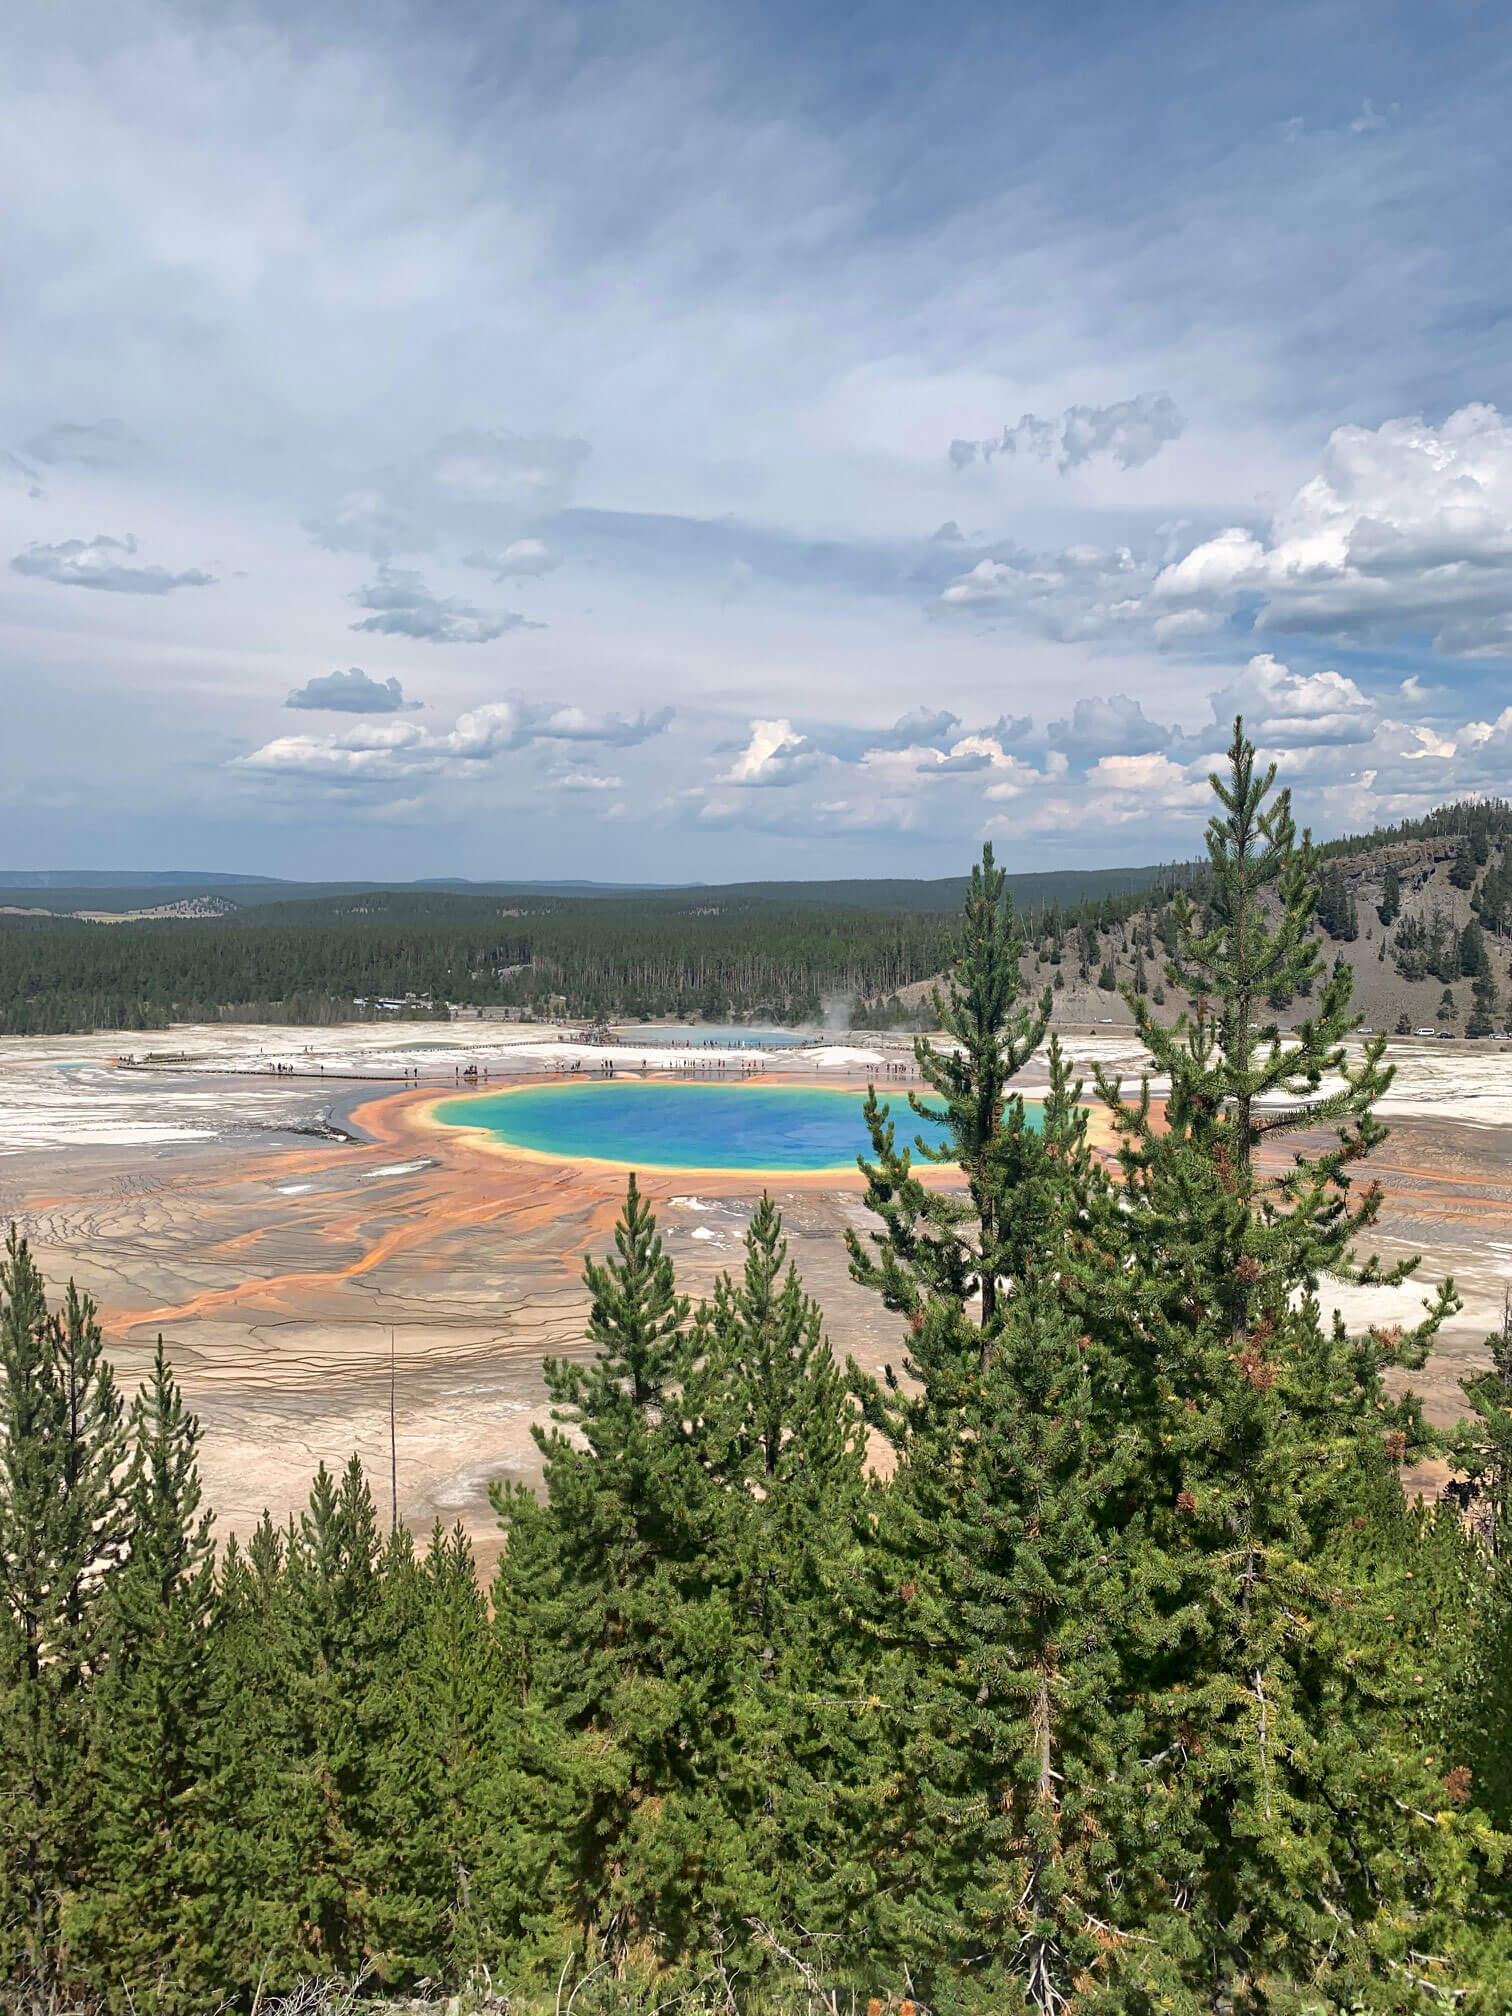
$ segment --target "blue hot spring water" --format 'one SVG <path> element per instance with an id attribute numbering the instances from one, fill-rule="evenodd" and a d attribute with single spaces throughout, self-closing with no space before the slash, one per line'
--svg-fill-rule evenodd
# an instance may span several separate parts
<path id="1" fill-rule="evenodd" d="M 482 1129 L 506 1146 L 569 1162 L 598 1161 L 634 1168 L 800 1173 L 854 1168 L 856 1155 L 870 1150 L 862 1112 L 863 1096 L 857 1088 L 786 1084 L 572 1079 L 447 1099 L 434 1110 L 442 1125 Z M 921 1134 L 934 1145 L 943 1137 L 912 1114 L 901 1091 L 888 1095 L 900 1145 Z"/>

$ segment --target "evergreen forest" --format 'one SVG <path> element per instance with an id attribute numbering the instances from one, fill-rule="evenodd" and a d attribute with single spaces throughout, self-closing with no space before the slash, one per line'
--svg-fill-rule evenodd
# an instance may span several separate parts
<path id="1" fill-rule="evenodd" d="M 1016 1081 L 1047 1037 L 1052 999 L 1025 986 L 1026 936 L 988 849 L 953 924 L 808 920 L 860 976 L 943 973 L 911 1107 L 944 1121 L 949 1148 L 924 1151 L 903 1106 L 867 1099 L 866 1214 L 849 1265 L 897 1325 L 896 1369 L 874 1381 L 850 1364 L 794 1269 L 770 1198 L 751 1217 L 742 1268 L 693 1306 L 632 1178 L 609 1254 L 586 1265 L 590 1358 L 548 1362 L 543 1488 L 495 1492 L 507 1547 L 484 1588 L 462 1533 L 391 1531 L 359 1466 L 319 1471 L 300 1516 L 220 1545 L 200 1494 L 197 1429 L 163 1352 L 134 1398 L 118 1391 L 95 1309 L 71 1287 L 53 1299 L 14 1230 L 0 1265 L 0 1979 L 25 2011 L 264 2011 L 310 1984 L 544 2011 L 1093 2016 L 1288 2016 L 1512 2008 L 1512 1334 L 1495 1339 L 1452 1436 L 1430 1429 L 1409 1390 L 1455 1300 L 1451 1283 L 1426 1294 L 1421 1323 L 1354 1333 L 1321 1314 L 1323 1280 L 1402 1281 L 1370 1258 L 1387 1041 L 1352 1046 L 1351 969 L 1324 948 L 1321 863 L 1238 725 L 1215 795 L 1199 898 L 1170 893 L 1154 971 L 1191 1009 L 1163 1022 L 1132 986 L 1126 999 L 1169 1099 L 1110 1077 L 1079 1083 L 1051 1036 L 1049 1097 L 1032 1127 Z M 1437 1450 L 1463 1480 L 1451 1502 L 1408 1503 L 1403 1468 Z M 250 934 L 142 931 L 153 958 Z M 72 926 L 5 934 L 6 952 L 67 941 Z M 1111 1114 L 1116 1152 L 1093 1153 L 1088 1103 Z M 1269 1017 L 1278 997 L 1303 1010 L 1284 1036 Z M 669 985 L 650 935 L 646 987 Z M 145 964 L 122 998 L 149 1000 Z"/>
<path id="2" fill-rule="evenodd" d="M 116 890 L 16 886 L 1 877 L 0 966 L 0 1036 L 165 1029 L 174 1023 L 261 1022 L 309 1026 L 378 1018 L 445 1019 L 451 1007 L 588 1021 L 678 1018 L 816 1025 L 840 1009 L 853 1028 L 932 1027 L 927 988 L 947 963 L 965 882 L 824 882 L 596 893 L 499 884 L 496 889 L 330 887 L 296 896 L 301 885 L 238 884 Z M 1504 1026 L 1512 918 L 1512 805 L 1479 799 L 1441 808 L 1425 818 L 1319 845 L 1317 924 L 1351 961 L 1377 960 L 1405 982 L 1463 986 L 1469 1005 L 1442 1017 L 1459 1034 L 1485 1037 Z M 1212 868 L 1204 861 L 1136 869 L 1049 872 L 1004 878 L 1023 927 L 1025 976 L 1114 993 L 1126 982 L 1160 1008 L 1168 998 L 1160 970 L 1175 946 L 1178 896 L 1206 916 Z M 109 921 L 110 907 L 80 916 L 61 906 L 151 904 L 165 897 L 214 904 L 216 914 Z M 1270 1006 L 1288 1006 L 1285 989 L 1274 988 Z"/>

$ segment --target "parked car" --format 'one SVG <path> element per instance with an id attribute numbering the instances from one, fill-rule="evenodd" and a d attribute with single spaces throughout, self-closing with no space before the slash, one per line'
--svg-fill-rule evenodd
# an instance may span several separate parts
<path id="1" fill-rule="evenodd" d="M 1429 1038 L 1436 1037 L 1440 1032 L 1430 1026 L 1422 1026 L 1414 1029 L 1412 1033 L 1417 1037 L 1424 1037 Z"/>

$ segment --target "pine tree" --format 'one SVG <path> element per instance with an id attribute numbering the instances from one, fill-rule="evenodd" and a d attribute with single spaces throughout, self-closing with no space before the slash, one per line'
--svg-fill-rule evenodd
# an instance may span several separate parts
<path id="1" fill-rule="evenodd" d="M 384 1633 L 376 1515 L 360 1466 L 354 1457 L 339 1482 L 321 1464 L 305 1512 L 281 1534 L 265 1514 L 244 1555 L 232 1554 L 222 1574 L 211 1697 L 216 1742 L 208 1789 L 214 1819 L 206 1855 L 220 1910 L 201 1927 L 200 1942 L 225 1980 L 286 1990 L 305 1978 L 390 1970 L 374 1930 L 374 1893 L 383 1861 L 376 1790 L 387 1752 L 395 1660 Z"/>
<path id="2" fill-rule="evenodd" d="M 1144 1600 L 1126 1572 L 1124 1543 L 1106 1516 L 1127 1492 L 1129 1453 L 1104 1367 L 1076 1317 L 1085 1225 L 1099 1183 L 1088 1153 L 1080 1092 L 1054 1042 L 1037 1156 L 1009 1163 L 1017 1179 L 998 1201 L 1036 1226 L 983 1355 L 969 1308 L 940 1295 L 923 1304 L 920 1343 L 935 1329 L 959 1332 L 958 1342 L 919 1351 L 931 1391 L 909 1406 L 873 1402 L 898 1456 L 895 1477 L 859 1547 L 859 1621 L 877 1647 L 871 1776 L 854 1804 L 860 1818 L 851 1862 L 839 1872 L 850 1912 L 862 1916 L 871 1950 L 910 1970 L 936 2008 L 1060 2010 L 1125 1983 L 1126 1924 L 1158 1907 L 1127 1849 L 1136 1827 L 1130 1769 L 1140 1722 L 1121 1695 L 1118 1634 Z"/>
<path id="3" fill-rule="evenodd" d="M 849 1652 L 831 1594 L 838 1561 L 863 1496 L 864 1437 L 859 1416 L 823 1332 L 821 1311 L 790 1262 L 779 1210 L 764 1193 L 746 1232 L 743 1269 L 738 1281 L 721 1275 L 712 1301 L 696 1315 L 695 1347 L 703 1360 L 690 1387 L 690 1412 L 702 1413 L 714 1438 L 716 1469 L 730 1497 L 731 1583 L 746 1679 L 738 1698 L 737 1762 L 726 1777 L 725 1796 L 736 1816 L 755 1883 L 745 1911 L 797 1941 L 814 1914 L 812 1870 L 833 1855 L 832 1796 L 824 1780 L 832 1756 L 826 1719 L 814 1697 L 831 1695 Z"/>
<path id="4" fill-rule="evenodd" d="M 294 1654 L 286 1562 L 289 1540 L 265 1512 L 243 1551 L 232 1536 L 222 1557 L 211 1638 L 211 1666 L 202 1771 L 208 1817 L 204 1850 L 204 1886 L 194 1930 L 197 1971 L 212 1981 L 277 1990 L 298 1980 L 305 1959 L 287 1899 L 297 1879 L 298 1856 L 288 1789 L 294 1767 L 295 1720 L 292 1699 Z"/>
<path id="5" fill-rule="evenodd" d="M 297 1530 L 291 1533 L 285 1568 L 291 1662 L 288 1677 L 292 1766 L 284 1787 L 290 1821 L 283 1898 L 289 1942 L 307 1951 L 310 1971 L 352 1975 L 380 1953 L 373 1933 L 374 1889 L 371 1851 L 376 1838 L 376 1783 L 383 1744 L 379 1718 L 387 1675 L 382 1622 L 376 1511 L 360 1465 L 354 1455 L 337 1484 L 322 1463 Z"/>
<path id="6" fill-rule="evenodd" d="M 374 1797 L 373 1942 L 389 1978 L 464 1981 L 478 1961 L 497 1956 L 496 1938 L 474 1884 L 489 1820 L 483 1787 L 512 1760 L 513 1719 L 500 1695 L 502 1667 L 468 1540 L 460 1525 L 448 1534 L 437 1524 L 425 1556 L 417 1561 L 404 1528 L 391 1539 L 382 1559 L 383 1642 L 388 1650 L 387 1693 Z"/>
<path id="7" fill-rule="evenodd" d="M 873 1141 L 867 1202 L 883 1221 L 871 1254 L 851 1236 L 852 1273 L 908 1321 L 905 1375 L 881 1387 L 856 1379 L 869 1418 L 895 1451 L 895 1479 L 858 1530 L 852 1615 L 875 1652 L 867 1682 L 869 1743 L 844 1802 L 856 1830 L 832 1887 L 831 1915 L 855 1924 L 869 1954 L 910 1970 L 936 2006 L 1001 2006 L 1005 1995 L 1051 2011 L 1104 1975 L 1121 1942 L 1110 1869 L 1125 1803 L 1117 1767 L 1137 1726 L 1119 1701 L 1112 1620 L 1140 1599 L 1126 1588 L 1119 1538 L 1104 1527 L 1127 1461 L 1075 1312 L 1084 1232 L 1098 1180 L 1090 1162 L 1079 1095 L 1055 1041 L 1039 1131 L 1009 1083 L 1043 1037 L 1047 1003 L 1033 1016 L 1017 1006 L 1016 933 L 989 853 L 974 876 L 942 1021 L 961 1047 L 947 1059 L 919 1045 L 920 1069 L 946 1103 L 913 1105 L 942 1128 L 968 1179 L 967 1202 L 924 1186 L 873 1092 L 866 1109 Z"/>
<path id="8" fill-rule="evenodd" d="M 1487 1341 L 1489 1367 L 1460 1382 L 1472 1414 L 1458 1423 L 1450 1444 L 1456 1468 L 1464 1474 L 1464 1495 L 1489 1559 L 1488 1589 L 1477 1653 L 1478 1712 L 1475 1718 L 1479 1740 L 1473 1767 L 1476 1791 L 1500 1825 L 1512 1830 L 1512 1291 L 1508 1291 L 1502 1325 Z"/>
<path id="9" fill-rule="evenodd" d="M 1468 890 L 1474 887 L 1477 869 L 1476 851 L 1472 840 L 1467 837 L 1460 840 L 1451 864 L 1448 878 L 1452 887 L 1461 890 Z"/>
<path id="10" fill-rule="evenodd" d="M 42 1277 L 13 1226 L 0 1265 L 0 1654 L 4 1658 L 0 1760 L 0 1839 L 4 1843 L 0 1927 L 8 1971 L 24 1980 L 29 2005 L 38 2013 L 51 2009 L 60 1986 L 62 1914 L 85 1861 L 89 1817 L 87 1684 L 106 1654 L 101 1617 L 125 1547 L 126 1522 L 121 1483 L 126 1457 L 120 1405 L 93 1304 L 69 1283 L 61 1311 L 49 1315 Z"/>
<path id="11" fill-rule="evenodd" d="M 545 1504 L 520 1493 L 495 1495 L 510 1536 L 495 1603 L 513 1615 L 516 1641 L 524 1634 L 524 1688 L 547 1717 L 526 1723 L 524 1760 L 566 1804 L 570 1817 L 553 1859 L 566 1910 L 588 1947 L 613 1957 L 674 1965 L 692 1950 L 715 1912 L 737 1921 L 742 1850 L 719 1793 L 720 1775 L 729 1763 L 738 1657 L 730 1588 L 729 1499 L 713 1472 L 708 1436 L 685 1416 L 682 1396 L 697 1369 L 686 1298 L 680 1295 L 652 1213 L 632 1176 L 615 1236 L 616 1258 L 584 1265 L 592 1302 L 587 1335 L 601 1352 L 589 1365 L 549 1359 L 544 1372 L 558 1428 L 536 1434 L 545 1459 Z"/>
<path id="12" fill-rule="evenodd" d="M 790 1262 L 780 1212 L 764 1192 L 747 1230 L 741 1279 L 719 1278 L 712 1305 L 700 1310 L 693 1343 L 702 1363 L 690 1390 L 721 1439 L 719 1469 L 748 1514 L 749 1550 L 742 1599 L 758 1638 L 767 1641 L 816 1629 L 820 1585 L 815 1564 L 840 1523 L 847 1521 L 861 1486 L 863 1439 L 844 1379 L 823 1333 L 823 1315 Z"/>
<path id="13" fill-rule="evenodd" d="M 1489 1366 L 1461 1381 L 1461 1389 L 1472 1408 L 1473 1420 L 1461 1420 L 1451 1442 L 1456 1467 L 1465 1474 L 1469 1496 L 1494 1561 L 1512 1565 L 1512 1291 L 1506 1293 L 1502 1324 L 1486 1341 Z"/>
<path id="14" fill-rule="evenodd" d="M 939 1148 L 916 1135 L 913 1150 L 899 1146 L 888 1108 L 871 1087 L 864 1111 L 874 1159 L 862 1159 L 868 1209 L 883 1221 L 870 1254 L 853 1230 L 846 1230 L 852 1275 L 913 1325 L 937 1297 L 956 1309 L 980 1298 L 975 1351 L 983 1359 L 998 1325 L 999 1283 L 1016 1276 L 1039 1233 L 1029 1219 L 1001 1213 L 1002 1195 L 1017 1190 L 1022 1169 L 1035 1153 L 1022 1099 L 1009 1086 L 1045 1037 L 1052 1007 L 1048 991 L 1032 1011 L 1019 1004 L 1022 941 L 1004 879 L 988 844 L 971 874 L 957 948 L 943 995 L 936 989 L 932 998 L 942 1031 L 955 1042 L 948 1050 L 920 1036 L 914 1043 L 915 1061 L 930 1094 L 907 1094 L 913 1112 L 947 1137 Z M 914 1160 L 960 1169 L 967 1197 L 924 1184 L 914 1170 Z M 931 1341 L 954 1351 L 961 1338 L 950 1330 Z"/>
<path id="15" fill-rule="evenodd" d="M 106 1622 L 108 1660 L 94 1690 L 91 1767 L 96 1785 L 90 1881 L 72 1916 L 69 1934 L 111 2002 L 191 2009 L 215 1986 L 199 1973 L 194 1924 L 203 1875 L 203 1774 L 214 1596 L 211 1514 L 202 1511 L 197 1458 L 200 1424 L 185 1408 L 159 1339 L 150 1378 L 133 1401 L 129 1422 L 133 1451 L 126 1486 L 130 1554 L 110 1586 Z"/>
<path id="16" fill-rule="evenodd" d="M 1128 1103 L 1116 1082 L 1100 1081 L 1122 1137 L 1123 1195 L 1099 1231 L 1116 1283 L 1099 1310 L 1110 1355 L 1123 1358 L 1125 1399 L 1143 1434 L 1144 1584 L 1158 1597 L 1156 1623 L 1132 1636 L 1125 1655 L 1147 1728 L 1150 1849 L 1180 1907 L 1155 1928 L 1189 1993 L 1241 2010 L 1268 2008 L 1276 1982 L 1316 1979 L 1333 1995 L 1380 1994 L 1412 1972 L 1411 1950 L 1444 1951 L 1462 1912 L 1475 1916 L 1484 1863 L 1500 1854 L 1474 1817 L 1419 1823 L 1439 1788 L 1401 1738 L 1417 1686 L 1383 1610 L 1341 1552 L 1342 1536 L 1400 1497 L 1392 1466 L 1427 1441 L 1414 1401 L 1387 1399 L 1384 1372 L 1419 1365 L 1454 1298 L 1447 1284 L 1414 1329 L 1352 1338 L 1320 1318 L 1319 1277 L 1402 1280 L 1412 1267 L 1353 1266 L 1350 1251 L 1379 1213 L 1379 1190 L 1354 1191 L 1353 1170 L 1385 1134 L 1372 1109 L 1391 1080 L 1379 1038 L 1352 1064 L 1342 1042 L 1351 1027 L 1349 968 L 1336 965 L 1291 1044 L 1256 1023 L 1257 1009 L 1277 984 L 1301 994 L 1323 973 L 1313 923 L 1317 887 L 1310 849 L 1237 722 L 1226 774 L 1212 779 L 1220 808 L 1209 826 L 1208 930 L 1197 932 L 1184 905 L 1171 977 L 1198 1000 L 1196 1013 L 1163 1030 L 1130 998 L 1143 1042 L 1171 1087 L 1160 1125 L 1148 1092 Z M 1277 1135 L 1333 1130 L 1332 1146 L 1294 1149 L 1290 1161 L 1256 1157 Z"/>
<path id="17" fill-rule="evenodd" d="M 1459 971 L 1462 976 L 1474 979 L 1490 974 L 1490 965 L 1483 932 L 1479 923 L 1472 918 L 1459 935 Z"/>

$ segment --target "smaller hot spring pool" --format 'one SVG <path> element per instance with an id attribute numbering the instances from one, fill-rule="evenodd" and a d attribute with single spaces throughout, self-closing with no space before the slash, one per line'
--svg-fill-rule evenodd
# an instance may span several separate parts
<path id="1" fill-rule="evenodd" d="M 588 1079 L 554 1081 L 450 1099 L 436 1105 L 434 1116 L 442 1125 L 481 1130 L 489 1140 L 521 1152 L 568 1162 L 593 1162 L 637 1169 L 808 1173 L 855 1168 L 856 1156 L 870 1149 L 857 1088 L 761 1083 L 656 1082 Z M 899 1141 L 911 1145 L 917 1133 L 936 1145 L 943 1136 L 919 1122 L 900 1096 L 891 1103 Z"/>
<path id="2" fill-rule="evenodd" d="M 617 1031 L 618 1045 L 628 1054 L 638 1047 L 698 1051 L 702 1049 L 727 1050 L 731 1049 L 774 1050 L 799 1048 L 815 1040 L 812 1032 L 805 1035 L 789 1029 L 731 1024 L 693 1024 L 639 1028 L 631 1024 Z"/>

